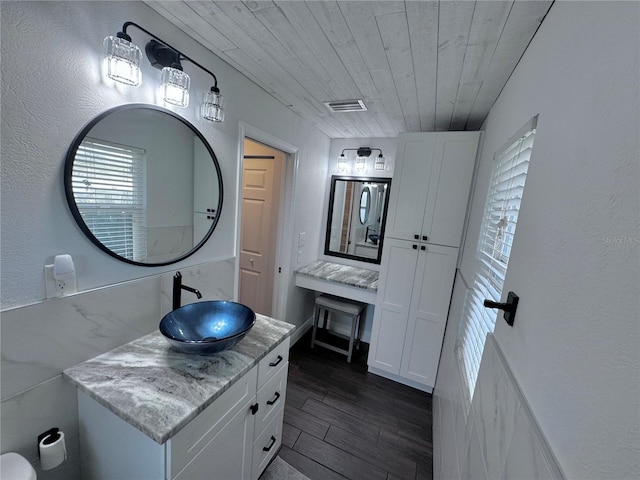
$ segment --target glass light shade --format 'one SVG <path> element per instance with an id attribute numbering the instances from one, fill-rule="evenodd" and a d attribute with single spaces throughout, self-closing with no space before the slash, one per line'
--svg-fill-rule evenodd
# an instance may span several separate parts
<path id="1" fill-rule="evenodd" d="M 171 67 L 164 67 L 162 71 L 161 97 L 164 102 L 182 108 L 187 107 L 189 102 L 189 95 L 190 79 L 189 75 L 178 69 Z"/>
<path id="2" fill-rule="evenodd" d="M 106 75 L 110 78 L 121 83 L 131 86 L 140 86 L 142 79 L 140 65 L 142 57 L 142 52 L 136 45 L 122 38 L 110 36 L 105 38 L 103 45 L 105 50 L 104 67 Z"/>
<path id="3" fill-rule="evenodd" d="M 345 171 L 347 168 L 347 160 L 343 153 L 342 156 L 341 154 L 338 158 L 338 161 L 337 166 L 339 171 Z"/>
<path id="4" fill-rule="evenodd" d="M 219 92 L 213 91 L 207 91 L 204 96 L 204 100 L 201 107 L 201 113 L 202 117 L 208 120 L 216 122 L 222 122 L 224 119 L 224 109 L 225 99 Z"/>
<path id="5" fill-rule="evenodd" d="M 355 170 L 360 172 L 365 170 L 366 161 L 366 157 L 362 156 L 358 156 L 357 158 L 356 156 L 355 166 Z"/>
<path id="6" fill-rule="evenodd" d="M 385 158 L 381 153 L 376 159 L 375 161 L 374 168 L 376 170 L 385 170 Z"/>

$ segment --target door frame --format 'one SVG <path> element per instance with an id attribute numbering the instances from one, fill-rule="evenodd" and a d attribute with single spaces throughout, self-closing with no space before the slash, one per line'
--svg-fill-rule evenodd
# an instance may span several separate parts
<path id="1" fill-rule="evenodd" d="M 244 139 L 248 138 L 259 142 L 285 153 L 281 193 L 279 201 L 279 216 L 277 230 L 277 243 L 274 276 L 274 282 L 272 306 L 272 317 L 284 321 L 288 294 L 288 279 L 292 277 L 292 246 L 294 218 L 294 209 L 293 202 L 299 161 L 297 147 L 246 122 L 240 121 L 239 126 L 237 171 L 236 225 L 234 248 L 235 265 L 234 272 L 234 298 L 239 299 L 240 265 L 239 258 L 241 234 L 242 202 L 242 181 L 244 169 Z"/>

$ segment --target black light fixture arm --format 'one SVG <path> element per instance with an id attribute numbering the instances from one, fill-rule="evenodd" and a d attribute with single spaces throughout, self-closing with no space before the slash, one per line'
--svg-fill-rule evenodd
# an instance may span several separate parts
<path id="1" fill-rule="evenodd" d="M 344 156 L 344 152 L 347 151 L 357 151 L 357 155 L 359 156 L 368 157 L 370 156 L 372 151 L 375 150 L 379 151 L 382 157 L 383 153 L 381 149 L 377 148 L 363 147 L 359 147 L 361 148 L 346 148 L 342 150 L 341 156 Z"/>
<path id="2" fill-rule="evenodd" d="M 180 51 L 144 28 L 133 22 L 128 21 L 123 24 L 122 31 L 118 32 L 117 36 L 131 42 L 131 37 L 126 32 L 128 27 L 132 26 L 137 28 L 165 46 L 171 49 L 177 54 L 179 59 L 183 59 L 188 61 L 199 68 L 212 76 L 214 80 L 214 84 L 211 88 L 212 91 L 219 92 L 217 85 L 217 77 L 209 70 Z"/>

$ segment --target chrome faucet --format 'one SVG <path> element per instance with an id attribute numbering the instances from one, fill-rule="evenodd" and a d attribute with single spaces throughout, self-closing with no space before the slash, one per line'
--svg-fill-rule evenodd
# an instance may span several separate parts
<path id="1" fill-rule="evenodd" d="M 173 310 L 180 308 L 181 304 L 181 292 L 183 289 L 188 291 L 194 293 L 199 300 L 202 296 L 199 290 L 192 288 L 182 284 L 182 277 L 181 272 L 177 271 L 173 278 Z"/>

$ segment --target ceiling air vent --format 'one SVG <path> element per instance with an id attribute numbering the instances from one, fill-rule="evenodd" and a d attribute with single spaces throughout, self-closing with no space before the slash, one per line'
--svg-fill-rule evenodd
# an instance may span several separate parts
<path id="1" fill-rule="evenodd" d="M 323 102 L 331 112 L 337 113 L 344 112 L 352 112 L 367 111 L 367 108 L 362 100 L 344 100 L 338 101 Z"/>

